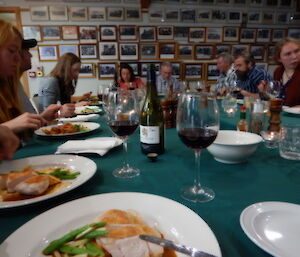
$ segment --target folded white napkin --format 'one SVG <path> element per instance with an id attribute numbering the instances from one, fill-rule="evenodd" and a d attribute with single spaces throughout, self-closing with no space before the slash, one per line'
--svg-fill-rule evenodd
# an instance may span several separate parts
<path id="1" fill-rule="evenodd" d="M 121 139 L 114 137 L 96 137 L 98 138 L 94 138 L 85 140 L 70 140 L 59 146 L 56 152 L 56 154 L 65 153 L 95 153 L 101 156 L 102 156 L 107 153 L 110 149 L 122 144 L 123 141 Z"/>
<path id="2" fill-rule="evenodd" d="M 74 117 L 68 118 L 60 118 L 59 121 L 66 122 L 79 122 L 93 120 L 99 118 L 99 114 L 89 114 L 87 115 L 78 115 Z"/>

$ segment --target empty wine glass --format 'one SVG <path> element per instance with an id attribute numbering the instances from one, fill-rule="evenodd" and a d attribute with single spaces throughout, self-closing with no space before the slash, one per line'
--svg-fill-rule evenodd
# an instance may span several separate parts
<path id="1" fill-rule="evenodd" d="M 180 138 L 186 146 L 194 150 L 195 158 L 195 167 L 194 182 L 192 186 L 182 188 L 181 194 L 184 199 L 194 202 L 206 202 L 212 200 L 215 195 L 212 189 L 201 186 L 200 181 L 200 158 L 201 150 L 208 147 L 216 139 L 219 128 L 219 113 L 217 104 L 214 95 L 210 93 L 188 92 L 190 93 L 184 93 L 180 95 L 177 112 L 177 131 Z"/>
<path id="2" fill-rule="evenodd" d="M 268 95 L 269 95 L 270 98 L 278 98 L 280 94 L 282 86 L 282 82 L 280 81 L 271 81 L 269 82 L 268 82 L 266 90 Z"/>
<path id="3" fill-rule="evenodd" d="M 113 176 L 121 178 L 129 178 L 137 176 L 140 174 L 140 170 L 136 168 L 131 167 L 128 163 L 127 158 L 127 140 L 130 135 L 134 133 L 139 123 L 139 105 L 134 91 L 120 89 L 113 91 L 109 91 L 108 97 L 109 101 L 106 110 L 106 116 L 108 124 L 111 129 L 117 136 L 123 140 L 123 145 L 125 153 L 125 159 L 123 167 L 117 169 L 113 171 Z"/>
<path id="4" fill-rule="evenodd" d="M 199 93 L 200 92 L 204 91 L 205 87 L 205 85 L 204 81 L 199 80 L 199 81 L 196 82 L 196 89 Z"/>

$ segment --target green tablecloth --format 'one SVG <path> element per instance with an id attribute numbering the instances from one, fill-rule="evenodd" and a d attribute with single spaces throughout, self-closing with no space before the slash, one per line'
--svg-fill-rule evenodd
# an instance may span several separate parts
<path id="1" fill-rule="evenodd" d="M 95 176 L 88 182 L 76 189 L 63 195 L 33 205 L 0 211 L 0 243 L 8 236 L 19 227 L 34 217 L 51 208 L 68 201 L 90 195 L 111 192 L 120 192 L 125 191 L 150 193 L 170 198 L 187 206 L 200 215 L 207 223 L 215 234 L 224 257 L 270 256 L 258 247 L 245 235 L 240 226 L 239 219 L 241 211 L 251 204 L 264 201 L 282 201 L 300 204 L 300 162 L 286 160 L 280 157 L 277 149 L 272 150 L 265 148 L 263 144 L 260 144 L 255 154 L 245 163 L 233 165 L 228 165 L 217 162 L 205 149 L 201 155 L 201 180 L 202 184 L 212 188 L 217 195 L 213 201 L 202 204 L 191 203 L 182 199 L 179 194 L 181 186 L 192 182 L 193 156 L 193 151 L 184 146 L 178 137 L 175 129 L 167 129 L 166 134 L 166 153 L 159 157 L 157 162 L 149 162 L 145 156 L 141 153 L 139 143 L 139 131 L 130 137 L 128 146 L 130 163 L 141 170 L 141 176 L 128 180 L 118 179 L 112 176 L 112 170 L 120 166 L 123 159 L 123 147 L 114 148 L 103 157 L 89 157 L 96 162 L 98 168 Z M 38 155 L 53 154 L 57 147 L 64 141 L 46 140 L 35 138 L 31 143 L 17 152 L 15 158 L 20 158 Z M 221 110 L 221 129 L 235 129 L 238 118 L 238 113 L 232 118 L 228 118 Z M 102 130 L 88 137 L 112 135 L 109 129 L 106 125 L 102 117 L 99 121 Z M 300 117 L 282 114 L 282 123 L 299 123 Z"/>

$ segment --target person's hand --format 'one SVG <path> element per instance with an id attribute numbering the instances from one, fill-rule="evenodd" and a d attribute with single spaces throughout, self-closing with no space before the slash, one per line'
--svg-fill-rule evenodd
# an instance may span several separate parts
<path id="1" fill-rule="evenodd" d="M 260 84 L 259 83 L 258 88 L 259 92 L 265 92 L 267 88 L 267 84 L 268 85 L 266 80 L 262 80 Z"/>
<path id="2" fill-rule="evenodd" d="M 50 121 L 51 121 L 57 118 L 58 116 L 58 110 L 60 110 L 61 106 L 56 104 L 52 104 L 48 106 L 41 115 L 45 120 Z"/>
<path id="3" fill-rule="evenodd" d="M 227 90 L 226 87 L 223 87 L 219 90 L 219 94 L 222 96 L 226 95 Z"/>
<path id="4" fill-rule="evenodd" d="M 20 142 L 18 138 L 8 127 L 0 125 L 0 160 L 6 159 L 10 159 L 13 157 L 13 153 L 16 151 L 19 146 Z"/>
<path id="5" fill-rule="evenodd" d="M 47 122 L 41 115 L 37 114 L 30 113 L 26 112 L 13 119 L 2 124 L 3 125 L 7 126 L 10 129 L 15 133 L 21 132 L 28 129 L 37 129 L 47 124 Z"/>
<path id="6" fill-rule="evenodd" d="M 88 93 L 83 94 L 81 99 L 83 100 L 86 99 L 90 98 L 92 94 L 92 92 L 88 92 Z"/>
<path id="7" fill-rule="evenodd" d="M 73 104 L 67 103 L 69 104 L 65 104 L 61 106 L 60 111 L 60 115 L 63 117 L 69 117 L 74 115 L 75 108 L 75 104 Z"/>
<path id="8" fill-rule="evenodd" d="M 89 104 L 89 102 L 87 101 L 82 101 L 77 103 L 76 102 L 75 106 L 85 106 Z"/>

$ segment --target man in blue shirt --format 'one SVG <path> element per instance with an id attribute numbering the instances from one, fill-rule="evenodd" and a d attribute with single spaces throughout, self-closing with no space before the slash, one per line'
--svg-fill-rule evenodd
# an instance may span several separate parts
<path id="1" fill-rule="evenodd" d="M 243 51 L 235 55 L 235 59 L 234 61 L 237 78 L 237 86 L 241 89 L 240 92 L 243 96 L 249 96 L 257 98 L 259 98 L 259 94 L 258 85 L 264 80 L 268 82 L 272 79 L 271 78 L 270 74 L 266 71 L 257 67 L 256 66 L 254 57 L 249 53 L 245 51 Z"/>

